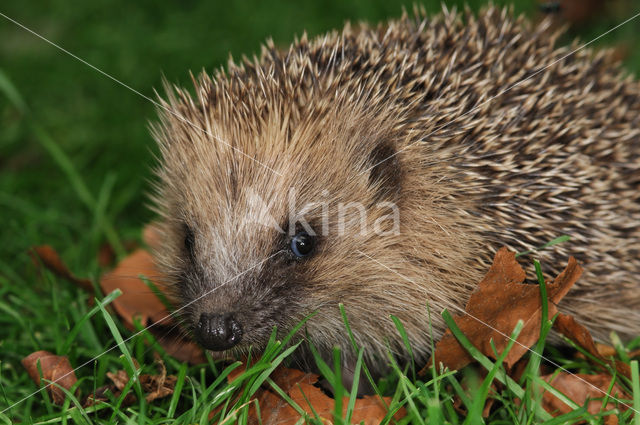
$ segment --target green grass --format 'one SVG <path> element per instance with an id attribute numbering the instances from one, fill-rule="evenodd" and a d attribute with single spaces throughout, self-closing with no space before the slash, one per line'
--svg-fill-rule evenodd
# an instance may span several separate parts
<path id="1" fill-rule="evenodd" d="M 145 206 L 155 147 L 147 130 L 147 122 L 155 118 L 152 104 L 0 17 L 0 295 L 0 402 L 1 410 L 37 390 L 19 363 L 30 352 L 43 349 L 68 356 L 73 365 L 80 365 L 132 334 L 98 307 L 87 307 L 87 294 L 50 274 L 38 275 L 27 254 L 29 246 L 52 243 L 75 272 L 96 279 L 102 272 L 95 253 L 107 241 L 122 255 L 125 241 L 138 240 L 141 227 L 153 217 Z M 399 15 L 402 4 L 410 8 L 413 1 L 387 1 L 257 2 L 169 2 L 108 0 L 57 2 L 4 2 L 0 10 L 151 98 L 154 88 L 160 88 L 162 78 L 188 85 L 188 70 L 211 70 L 224 64 L 230 52 L 237 56 L 256 53 L 262 40 L 269 37 L 284 46 L 305 29 L 313 35 L 341 26 L 345 20 L 377 21 Z M 120 409 L 118 398 L 104 406 L 85 409 L 70 409 L 67 417 L 41 391 L 0 417 L 0 421 L 59 423 L 114 422 L 167 423 L 167 417 L 181 423 L 205 423 L 212 406 L 223 406 L 224 411 L 242 419 L 246 408 L 238 409 L 262 383 L 274 386 L 267 373 L 282 358 L 284 347 L 272 342 L 271 355 L 248 371 L 231 387 L 223 377 L 231 370 L 212 363 L 194 368 L 186 366 L 163 354 L 169 373 L 178 375 L 178 390 L 173 397 Z M 480 402 L 461 391 L 462 374 L 433 372 L 422 378 L 396 368 L 394 374 L 380 384 L 380 391 L 393 395 L 392 410 L 402 405 L 411 413 L 403 423 L 462 423 L 466 420 L 455 411 L 452 397 L 457 393 L 467 407 L 476 409 Z M 77 372 L 84 393 L 107 383 L 105 372 L 130 367 L 134 358 L 142 366 L 142 372 L 154 372 L 153 358 L 143 343 L 154 338 L 145 331 Z M 494 395 L 501 405 L 486 422 L 493 423 L 532 423 L 545 419 L 531 402 L 518 406 L 513 400 L 518 387 L 530 395 L 538 383 L 533 373 L 510 390 Z M 607 16 L 567 36 L 594 37 L 629 16 Z M 610 45 L 622 40 L 632 46 L 638 45 L 640 21 L 598 41 L 598 45 Z M 545 351 L 555 362 L 574 371 L 591 371 L 594 367 L 547 347 Z M 632 49 L 626 65 L 631 72 L 640 72 L 640 51 Z M 499 380 L 505 376 L 501 365 L 486 360 L 484 366 Z M 328 364 L 324 372 L 338 386 L 339 368 Z M 533 1 L 515 1 L 516 11 L 533 12 Z M 637 367 L 633 384 L 635 406 L 640 406 Z M 631 422 L 629 412 L 619 413 L 622 424 Z M 439 2 L 427 2 L 428 10 L 438 10 Z M 484 398 L 486 388 L 480 380 L 477 388 Z M 362 363 L 363 379 L 369 379 L 366 365 Z M 231 394 L 243 394 L 237 402 L 231 402 Z M 468 1 L 475 9 L 485 1 Z M 630 344 L 640 347 L 640 339 Z M 77 404 L 69 397 L 69 407 Z"/>
<path id="2" fill-rule="evenodd" d="M 526 356 L 525 372 L 519 382 L 509 378 L 502 362 L 514 343 L 509 344 L 495 362 L 478 351 L 460 331 L 447 310 L 442 314 L 454 335 L 480 365 L 476 368 L 467 368 L 458 373 L 431 368 L 423 377 L 415 375 L 411 364 L 403 369 L 390 357 L 394 372 L 384 380 L 383 387 L 371 380 L 376 394 L 390 396 L 389 413 L 382 423 L 391 423 L 392 415 L 403 407 L 408 413 L 400 424 L 452 423 L 457 424 L 487 423 L 491 424 L 570 423 L 585 419 L 588 423 L 599 423 L 605 415 L 616 415 L 620 423 L 632 423 L 631 411 L 618 407 L 592 416 L 582 406 L 574 405 L 575 410 L 555 419 L 536 402 L 541 387 L 572 404 L 564 395 L 539 378 L 540 353 L 556 362 L 560 367 L 582 373 L 595 372 L 594 366 L 586 360 L 566 356 L 543 343 L 552 323 L 545 308 L 540 322 L 542 339 Z M 62 408 L 54 406 L 44 390 L 11 409 L 1 420 L 11 419 L 37 423 L 108 423 L 132 421 L 142 423 L 208 423 L 210 411 L 218 411 L 213 420 L 228 423 L 246 423 L 249 408 L 254 405 L 254 396 L 261 386 L 267 386 L 290 402 L 298 412 L 303 409 L 288 397 L 269 376 L 298 345 L 289 343 L 303 322 L 281 341 L 277 341 L 273 334 L 262 357 L 229 384 L 226 378 L 240 363 L 225 365 L 212 363 L 190 367 L 177 361 L 158 349 L 168 371 L 178 376 L 175 393 L 170 397 L 146 404 L 138 382 L 131 380 L 126 388 L 138 395 L 139 403 L 122 408 L 124 395 L 93 407 L 83 408 L 73 389 L 67 392 L 68 399 Z M 78 308 L 75 323 L 66 340 L 63 334 L 54 336 L 60 343 L 53 351 L 69 357 L 73 365 L 80 365 L 108 348 L 113 348 L 92 364 L 78 371 L 79 381 L 77 385 L 86 394 L 105 383 L 106 370 L 126 369 L 132 376 L 134 369 L 134 359 L 143 366 L 135 374 L 155 372 L 152 354 L 157 345 L 153 336 L 145 331 L 125 340 L 124 336 L 130 334 L 105 308 L 120 294 L 115 291 L 89 310 L 82 296 L 74 305 L 63 308 L 59 302 L 53 302 L 57 313 Z M 9 358 L 3 359 L 0 379 L 3 403 L 9 404 L 29 395 L 36 389 L 17 362 L 16 354 L 5 351 Z M 335 393 L 348 396 L 346 413 L 343 418 L 341 405 L 336 405 L 334 423 L 347 423 L 353 412 L 356 392 L 342 386 L 339 352 L 335 351 L 333 364 L 329 365 L 312 349 L 318 368 Z M 640 408 L 640 377 L 636 361 L 632 361 L 632 380 L 616 377 L 616 383 L 633 395 L 633 400 L 622 400 L 627 405 Z M 355 389 L 360 370 L 370 377 L 366 363 L 362 361 L 364 352 L 351 337 L 357 356 Z M 480 417 L 487 398 L 495 399 L 498 407 L 492 410 L 485 423 Z M 462 416 L 454 406 L 456 395 L 470 415 Z M 66 285 L 57 281 L 47 271 L 41 280 L 52 285 Z M 341 305 L 347 335 L 352 335 L 345 310 Z M 322 424 L 318 417 L 306 414 L 305 422 Z M 546 298 L 546 291 L 542 275 L 538 273 L 542 296 Z M 96 335 L 105 335 L 92 351 L 90 341 L 97 339 Z M 510 336 L 516 339 L 522 327 L 520 321 Z M 404 338 L 406 334 L 401 323 L 396 320 L 397 331 Z M 640 346 L 640 337 L 628 344 L 629 349 Z M 495 380 L 503 386 L 495 393 L 491 388 Z M 484 368 L 486 375 L 483 379 L 477 369 Z M 0 304 L 2 311 L 8 311 L 8 306 Z M 67 344 L 71 337 L 77 344 Z M 536 272 L 541 269 L 536 262 Z"/>

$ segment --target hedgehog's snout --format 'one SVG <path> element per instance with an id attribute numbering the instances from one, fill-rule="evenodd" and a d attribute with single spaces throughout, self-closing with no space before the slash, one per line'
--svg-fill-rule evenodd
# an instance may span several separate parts
<path id="1" fill-rule="evenodd" d="M 241 323 L 235 317 L 234 313 L 217 314 L 213 313 L 202 313 L 195 328 L 195 335 L 196 339 L 204 348 L 214 351 L 223 351 L 231 348 L 237 345 L 242 339 L 243 331 Z"/>

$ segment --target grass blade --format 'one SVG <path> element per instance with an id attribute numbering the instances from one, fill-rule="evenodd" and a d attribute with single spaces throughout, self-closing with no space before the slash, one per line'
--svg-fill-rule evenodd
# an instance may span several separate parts
<path id="1" fill-rule="evenodd" d="M 631 367 L 633 400 L 633 404 L 635 412 L 634 417 L 634 425 L 640 425 L 640 377 L 639 364 L 637 360 L 633 360 L 631 363 Z"/>
<path id="2" fill-rule="evenodd" d="M 169 406 L 167 413 L 167 418 L 173 418 L 175 414 L 178 402 L 180 398 L 186 377 L 187 365 L 183 363 L 180 367 L 178 373 L 176 383 Z"/>
<path id="3" fill-rule="evenodd" d="M 447 325 L 453 334 L 463 347 L 468 351 L 470 355 L 484 367 L 489 372 L 493 367 L 493 362 L 476 348 L 460 330 L 449 312 L 446 309 L 441 313 Z M 511 378 L 506 376 L 497 375 L 496 379 L 506 385 L 509 390 L 522 400 L 525 395 L 525 391 Z M 536 412 L 540 418 L 546 420 L 551 419 L 551 415 L 542 408 L 542 406 L 536 406 Z"/>
<path id="4" fill-rule="evenodd" d="M 98 303 L 97 305 L 100 309 L 107 324 L 117 344 L 117 346 L 123 354 L 126 361 L 124 365 L 129 375 L 130 381 L 134 381 L 137 395 L 140 400 L 144 399 L 142 389 L 138 377 L 139 371 L 118 329 L 116 324 L 109 313 L 106 310 L 102 303 Z"/>
<path id="5" fill-rule="evenodd" d="M 348 403 L 345 418 L 345 423 L 350 424 L 357 396 L 362 364 L 363 362 L 363 351 L 359 350 L 355 368 L 354 371 L 353 384 L 352 382 L 351 392 Z"/>

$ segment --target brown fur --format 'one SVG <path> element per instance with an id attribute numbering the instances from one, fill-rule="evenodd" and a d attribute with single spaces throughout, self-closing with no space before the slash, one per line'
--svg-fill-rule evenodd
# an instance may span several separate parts
<path id="1" fill-rule="evenodd" d="M 184 310 L 186 322 L 191 327 L 203 311 L 238 311 L 245 331 L 239 352 L 251 345 L 262 349 L 274 324 L 284 333 L 313 310 L 319 313 L 305 325 L 309 336 L 326 357 L 334 345 L 348 351 L 350 344 L 337 305 L 343 302 L 356 338 L 370 358 L 386 358 L 387 344 L 402 357 L 403 343 L 389 315 L 395 315 L 403 322 L 419 360 L 428 356 L 430 343 L 426 303 L 430 305 L 435 337 L 443 332 L 442 307 L 459 308 L 487 269 L 494 252 L 503 244 L 519 251 L 539 246 L 565 233 L 573 239 L 541 255 L 546 272 L 553 276 L 571 254 L 577 256 L 587 271 L 561 305 L 561 310 L 574 314 L 602 340 L 613 330 L 627 337 L 640 335 L 640 227 L 640 85 L 611 65 L 607 52 L 579 51 L 488 102 L 482 103 L 566 55 L 571 48 L 555 47 L 556 34 L 550 34 L 546 24 L 535 27 L 494 7 L 477 15 L 447 12 L 427 18 L 421 12 L 374 28 L 349 28 L 309 41 L 304 36 L 284 52 L 267 43 L 259 59 L 229 64 L 228 71 L 201 75 L 195 82 L 195 97 L 180 89 L 170 90 L 164 106 L 190 122 L 164 111 L 153 132 L 162 150 L 156 206 L 164 221 L 164 244 L 157 256 L 182 304 L 213 291 Z M 271 213 L 286 228 L 289 188 L 296 188 L 298 203 L 326 202 L 330 234 L 320 237 L 317 252 L 307 260 L 292 260 L 287 251 L 287 237 L 271 227 L 258 225 Z M 345 234 L 336 235 L 338 203 L 357 202 L 370 206 L 381 201 L 396 202 L 400 212 L 400 234 L 394 235 L 361 234 L 359 224 L 347 221 Z M 186 252 L 184 240 L 187 227 L 193 232 L 193 253 Z M 372 223 L 384 213 L 371 206 L 367 223 Z M 306 214 L 315 229 L 321 218 Z M 255 201 L 255 193 L 265 200 L 266 208 Z M 393 158 L 375 165 L 395 152 Z"/>

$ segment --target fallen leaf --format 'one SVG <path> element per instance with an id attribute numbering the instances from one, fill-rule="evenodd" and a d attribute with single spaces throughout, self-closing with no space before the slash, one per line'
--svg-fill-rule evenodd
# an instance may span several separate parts
<path id="1" fill-rule="evenodd" d="M 159 276 L 152 257 L 147 251 L 139 249 L 135 251 L 119 263 L 114 270 L 104 275 L 99 283 L 105 295 L 110 293 L 116 289 L 120 289 L 124 293 L 113 301 L 112 306 L 130 329 L 134 330 L 134 317 L 138 318 L 143 326 L 161 321 L 168 326 L 172 322 L 169 313 L 162 302 L 158 299 L 140 277 L 142 275 L 157 280 Z"/>
<path id="2" fill-rule="evenodd" d="M 507 248 L 502 248 L 496 254 L 491 268 L 473 292 L 465 308 L 467 314 L 463 316 L 456 315 L 454 319 L 459 328 L 480 351 L 487 356 L 496 359 L 490 342 L 493 341 L 499 354 L 508 344 L 510 335 L 519 320 L 523 320 L 524 326 L 518 338 L 518 344 L 514 344 L 511 350 L 505 359 L 505 364 L 512 367 L 532 345 L 539 339 L 542 305 L 539 285 L 524 284 L 525 272 L 516 261 L 514 252 L 510 252 Z M 474 360 L 448 329 L 436 346 L 435 355 L 436 364 L 442 364 L 452 370 L 460 369 Z M 566 294 L 583 271 L 572 256 L 565 269 L 552 284 L 547 284 L 549 318 L 557 312 L 556 305 Z M 425 368 L 420 373 L 426 373 Z M 427 364 L 432 364 L 430 359 Z"/>
<path id="3" fill-rule="evenodd" d="M 58 356 L 47 351 L 36 351 L 23 359 L 22 363 L 31 378 L 36 384 L 40 385 L 40 374 L 38 368 L 38 361 L 40 364 L 40 368 L 42 372 L 42 379 L 53 382 L 46 387 L 48 392 L 55 404 L 61 405 L 64 401 L 66 397 L 64 392 L 57 386 L 70 390 L 77 381 L 76 376 L 67 357 L 65 356 Z"/>
<path id="4" fill-rule="evenodd" d="M 97 255 L 97 259 L 98 263 L 101 268 L 105 268 L 112 267 L 117 258 L 117 255 L 112 245 L 108 242 L 101 245 L 98 251 Z M 126 241 L 123 243 L 123 247 L 126 252 L 130 252 L 138 248 L 139 244 L 135 241 Z"/>
<path id="5" fill-rule="evenodd" d="M 149 330 L 155 337 L 166 353 L 182 362 L 186 362 L 193 365 L 202 364 L 207 362 L 203 349 L 196 343 L 184 337 L 174 328 L 169 329 L 165 326 L 155 326 Z"/>
<path id="6" fill-rule="evenodd" d="M 167 375 L 164 363 L 157 353 L 155 353 L 156 362 L 160 370 L 159 374 L 142 374 L 139 379 L 144 390 L 147 394 L 145 398 L 148 403 L 156 399 L 162 398 L 167 396 L 173 394 L 174 388 L 178 378 L 174 375 Z"/>
<path id="7" fill-rule="evenodd" d="M 124 293 L 110 304 L 130 330 L 134 330 L 134 318 L 138 318 L 144 327 L 154 324 L 150 331 L 167 353 L 180 360 L 195 364 L 206 363 L 206 358 L 201 347 L 193 341 L 184 338 L 180 333 L 175 331 L 175 323 L 164 305 L 153 292 L 142 280 L 139 276 L 146 276 L 162 291 L 162 285 L 157 284 L 161 280 L 161 276 L 154 263 L 153 258 L 146 250 L 138 249 L 121 261 L 115 269 L 103 276 L 100 282 L 100 287 L 104 295 L 109 293 L 118 288 Z M 34 246 L 30 252 L 37 265 L 41 264 L 57 275 L 79 286 L 93 294 L 94 288 L 90 280 L 76 277 L 68 268 L 54 249 L 50 245 Z M 160 242 L 157 224 L 153 223 L 145 227 L 143 237 L 147 245 L 154 246 Z M 105 262 L 110 254 L 102 253 Z"/>
<path id="8" fill-rule="evenodd" d="M 192 364 L 199 364 L 207 362 L 201 347 L 193 341 L 184 338 L 181 333 L 176 331 L 176 324 L 164 304 L 143 281 L 140 276 L 148 277 L 162 292 L 163 286 L 158 283 L 162 278 L 150 253 L 139 248 L 120 262 L 115 269 L 103 276 L 100 282 L 101 289 L 106 295 L 116 289 L 120 289 L 124 293 L 113 301 L 112 306 L 128 328 L 134 330 L 134 319 L 138 318 L 141 324 L 146 327 L 153 325 L 149 330 L 156 338 L 159 344 L 171 355 L 182 361 L 186 361 Z"/>
<path id="9" fill-rule="evenodd" d="M 162 240 L 160 228 L 160 224 L 154 221 L 146 225 L 143 230 L 143 234 L 142 238 L 146 245 L 152 249 L 155 249 L 161 246 Z"/>
<path id="10" fill-rule="evenodd" d="M 559 314 L 554 323 L 554 329 L 573 341 L 585 350 L 595 357 L 611 365 L 619 373 L 631 379 L 631 370 L 629 365 L 621 361 L 603 355 L 594 341 L 591 335 L 587 329 L 576 321 L 571 315 Z"/>
<path id="11" fill-rule="evenodd" d="M 177 378 L 175 375 L 166 375 L 166 368 L 160 357 L 156 353 L 156 364 L 158 364 L 160 372 L 157 374 L 142 374 L 137 376 L 145 396 L 145 400 L 148 402 L 173 394 Z M 107 401 L 106 391 L 110 391 L 116 397 L 120 397 L 130 378 L 125 370 L 119 370 L 115 373 L 107 372 L 107 376 L 113 383 L 97 389 L 95 393 L 90 395 L 83 404 L 86 407 L 94 404 L 99 401 Z M 137 398 L 133 393 L 129 393 L 124 398 L 123 405 L 130 405 L 136 402 Z"/>
<path id="12" fill-rule="evenodd" d="M 108 372 L 106 374 L 109 379 L 110 379 L 117 390 L 122 391 L 125 387 L 129 380 L 129 376 L 125 370 L 118 370 L 116 373 Z"/>
<path id="13" fill-rule="evenodd" d="M 619 355 L 615 348 L 609 345 L 596 342 L 595 344 L 599 354 L 605 357 L 614 356 Z M 628 358 L 632 358 L 640 356 L 640 349 L 638 349 L 627 352 Z"/>
<path id="14" fill-rule="evenodd" d="M 76 277 L 68 268 L 64 263 L 57 252 L 49 245 L 43 245 L 39 246 L 31 247 L 30 253 L 37 267 L 41 264 L 56 275 L 68 281 L 77 285 L 92 294 L 94 293 L 94 288 L 90 280 Z"/>
<path id="15" fill-rule="evenodd" d="M 98 388 L 91 394 L 88 395 L 81 405 L 86 408 L 98 404 L 102 402 L 109 402 L 110 398 L 107 393 L 110 393 L 114 399 L 120 398 L 121 392 L 114 388 L 114 384 L 109 384 Z M 128 393 L 124 398 L 120 406 L 129 406 L 135 403 L 137 400 L 136 396 L 132 393 Z"/>
<path id="16" fill-rule="evenodd" d="M 590 375 L 584 374 L 571 374 L 563 372 L 556 374 L 545 375 L 540 377 L 551 384 L 551 385 L 580 406 L 587 404 L 588 413 L 595 414 L 599 413 L 602 407 L 602 400 L 609 391 L 611 384 L 612 377 L 607 374 Z M 548 412 L 556 416 L 567 413 L 574 410 L 550 392 L 544 390 L 543 394 L 542 405 Z M 610 396 L 617 398 L 627 399 L 630 397 L 616 384 L 614 384 L 611 391 Z M 610 400 L 604 408 L 605 411 L 614 409 L 616 407 L 614 400 Z M 607 416 L 606 423 L 617 423 L 617 418 L 612 415 Z"/>
<path id="17" fill-rule="evenodd" d="M 314 418 L 314 410 L 323 423 L 333 423 L 334 399 L 325 394 L 321 389 L 316 386 L 320 376 L 280 366 L 271 374 L 271 378 L 310 418 Z M 260 418 L 258 418 L 255 406 L 251 404 L 249 410 L 249 424 L 280 425 L 293 424 L 299 421 L 301 416 L 287 401 L 282 398 L 270 387 L 263 387 L 256 392 L 255 397 L 258 401 L 260 409 Z M 351 421 L 353 423 L 378 424 L 387 415 L 387 406 L 392 400 L 388 397 L 384 397 L 384 403 L 376 396 L 365 396 L 356 400 Z M 245 370 L 244 368 L 238 368 L 227 378 L 230 383 Z M 406 416 L 406 411 L 402 409 L 394 415 L 395 420 Z M 348 397 L 343 398 L 343 418 L 346 413 L 348 402 Z"/>
<path id="18" fill-rule="evenodd" d="M 596 342 L 595 345 L 597 351 L 600 355 L 605 357 L 618 355 L 617 354 L 616 349 L 613 347 L 609 345 Z"/>
<path id="19" fill-rule="evenodd" d="M 112 266 L 116 259 L 116 255 L 114 250 L 112 246 L 107 243 L 103 243 L 100 247 L 98 251 L 97 256 L 98 265 L 102 268 L 106 268 Z"/>

